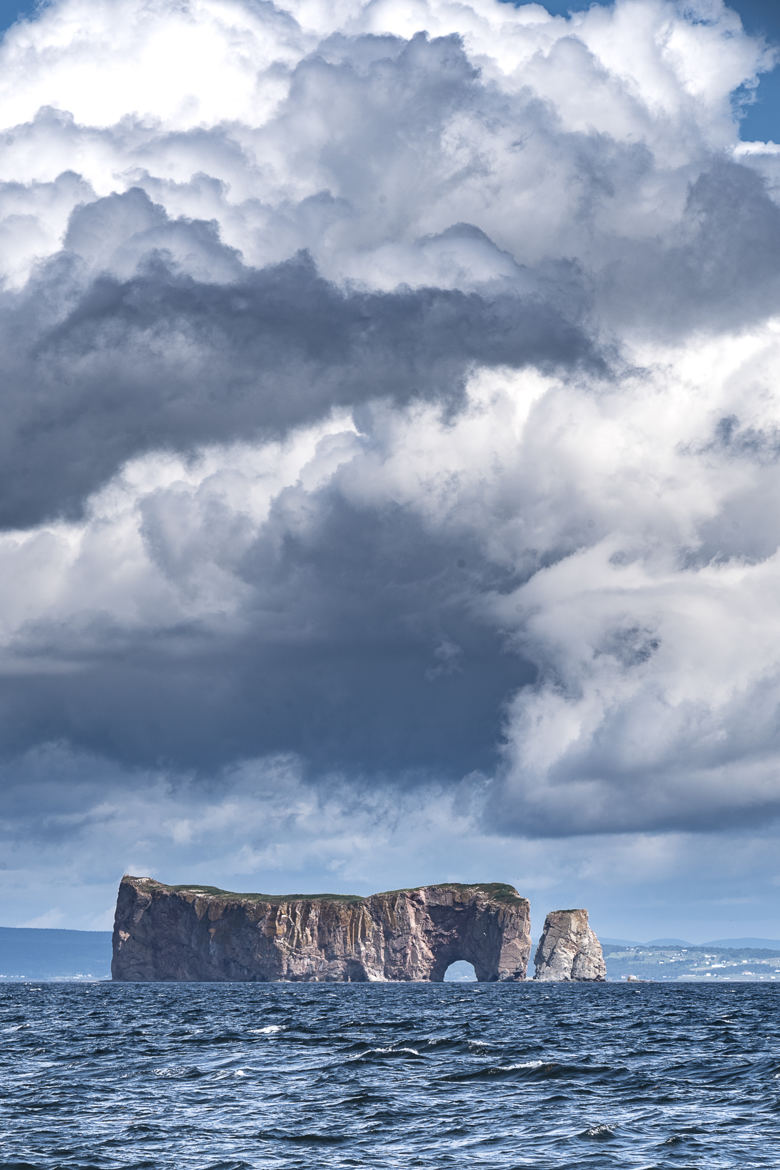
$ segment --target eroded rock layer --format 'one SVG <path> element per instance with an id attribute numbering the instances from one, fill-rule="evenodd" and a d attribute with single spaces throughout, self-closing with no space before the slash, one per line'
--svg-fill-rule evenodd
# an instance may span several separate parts
<path id="1" fill-rule="evenodd" d="M 535 980 L 548 981 L 604 981 L 606 977 L 606 967 L 598 938 L 589 926 L 587 910 L 583 909 L 552 911 L 547 915 L 542 935 L 535 956 Z"/>
<path id="2" fill-rule="evenodd" d="M 260 894 L 238 894 L 199 886 L 167 886 L 152 879 L 125 876 L 120 884 L 113 937 L 112 978 L 124 981 L 174 980 L 211 981 L 441 981 L 449 964 L 459 959 L 472 963 L 479 981 L 517 981 L 525 978 L 531 945 L 529 903 L 509 885 L 436 885 L 373 895 L 366 898 L 330 895 L 274 897 Z"/>

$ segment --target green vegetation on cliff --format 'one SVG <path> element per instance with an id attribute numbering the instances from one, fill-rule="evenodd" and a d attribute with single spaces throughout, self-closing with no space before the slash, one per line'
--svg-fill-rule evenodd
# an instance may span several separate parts
<path id="1" fill-rule="evenodd" d="M 367 902 L 370 896 L 374 898 L 406 894 L 416 889 L 427 888 L 423 886 L 410 887 L 382 892 L 366 897 L 360 895 L 323 893 L 309 894 L 289 894 L 273 895 L 255 892 L 239 892 L 225 890 L 217 887 L 192 883 L 186 884 L 167 885 L 154 879 L 129 877 L 129 880 L 149 882 L 159 887 L 170 891 L 193 894 L 230 900 L 237 899 L 259 901 L 275 904 L 297 901 L 324 901 L 351 904 Z M 482 891 L 495 901 L 517 902 L 522 900 L 514 887 L 506 883 L 464 883 L 447 882 L 430 884 L 436 888 L 460 891 Z"/>

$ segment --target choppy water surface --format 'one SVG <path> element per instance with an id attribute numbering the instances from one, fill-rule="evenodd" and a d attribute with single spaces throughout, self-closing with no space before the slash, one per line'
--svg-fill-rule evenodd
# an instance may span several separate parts
<path id="1" fill-rule="evenodd" d="M 37 1168 L 148 1168 L 152 1170 L 242 1170 L 246 1168 L 423 1168 L 740 1167 L 780 1166 L 780 989 L 765 986 L 335 985 L 120 985 L 19 984 L 0 986 L 0 1167 Z"/>

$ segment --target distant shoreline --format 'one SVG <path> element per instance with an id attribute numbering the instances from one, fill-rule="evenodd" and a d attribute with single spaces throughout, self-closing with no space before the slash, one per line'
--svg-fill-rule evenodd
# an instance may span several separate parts
<path id="1" fill-rule="evenodd" d="M 666 983 L 733 984 L 780 983 L 780 945 L 761 947 L 725 944 L 732 942 L 739 944 L 743 940 L 724 940 L 718 944 L 646 944 L 608 940 L 602 944 L 607 968 L 607 982 L 614 984 L 627 982 L 627 975 L 634 975 L 637 981 Z M 0 985 L 14 982 L 89 983 L 110 981 L 111 932 L 73 930 L 62 928 L 0 927 Z M 471 981 L 459 979 L 446 981 L 464 983 Z"/>

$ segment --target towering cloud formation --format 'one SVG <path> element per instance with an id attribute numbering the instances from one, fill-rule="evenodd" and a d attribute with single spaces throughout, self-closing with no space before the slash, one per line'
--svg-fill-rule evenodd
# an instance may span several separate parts
<path id="1" fill-rule="evenodd" d="M 737 109 L 772 58 L 719 0 L 625 0 L 566 18 L 493 0 L 286 0 L 62 0 L 8 31 L 0 49 L 2 291 L 0 295 L 1 745 L 17 777 L 43 743 L 101 758 L 110 767 L 220 777 L 242 760 L 297 756 L 305 774 L 364 785 L 470 781 L 481 792 L 483 823 L 526 835 L 706 827 L 765 818 L 779 809 L 780 521 L 778 517 L 780 217 L 776 153 L 738 144 Z"/>

